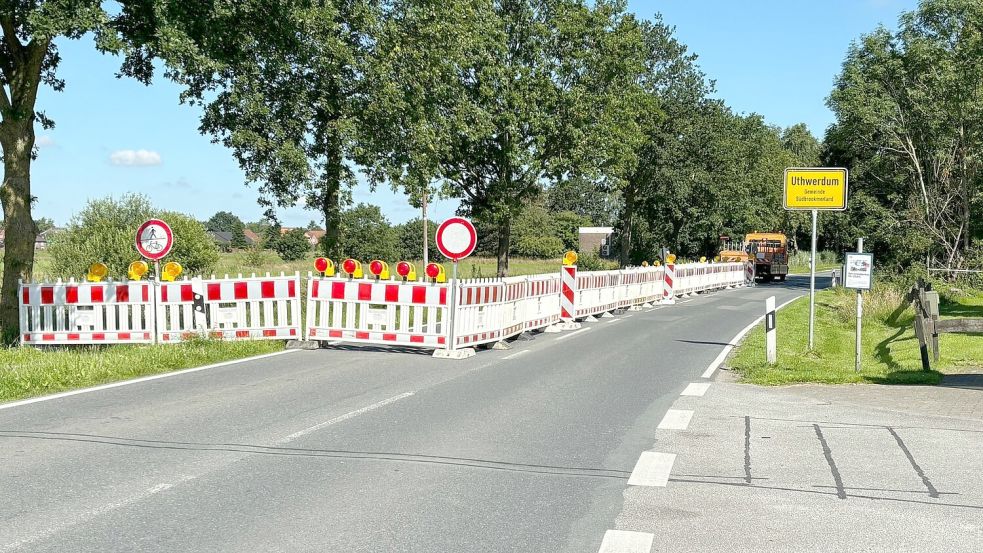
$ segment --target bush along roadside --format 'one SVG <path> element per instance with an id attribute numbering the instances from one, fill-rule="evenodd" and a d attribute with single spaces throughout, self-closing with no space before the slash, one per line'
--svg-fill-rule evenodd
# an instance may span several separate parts
<path id="1" fill-rule="evenodd" d="M 764 333 L 761 327 L 755 328 L 727 362 L 730 368 L 740 374 L 744 382 L 766 385 L 777 385 L 808 382 L 825 383 L 938 384 L 944 374 L 963 372 L 972 368 L 983 367 L 983 342 L 979 336 L 950 334 L 940 337 L 941 360 L 932 371 L 922 371 L 918 344 L 913 329 L 913 311 L 906 298 L 906 290 L 892 283 L 878 283 L 873 290 L 865 294 L 862 348 L 862 369 L 860 373 L 854 371 L 855 333 L 855 291 L 841 288 L 817 292 L 816 306 L 815 350 L 807 351 L 809 300 L 800 298 L 777 314 L 778 343 L 778 363 L 772 367 L 765 362 Z M 964 291 L 962 295 L 943 295 L 942 315 L 976 313 L 983 318 L 983 291 Z"/>
<path id="2" fill-rule="evenodd" d="M 42 350 L 28 347 L 0 348 L 0 403 L 151 375 L 276 352 L 284 349 L 284 341 L 246 341 L 238 342 L 201 339 L 196 338 L 179 344 L 136 346 L 132 345 L 86 346 Z"/>

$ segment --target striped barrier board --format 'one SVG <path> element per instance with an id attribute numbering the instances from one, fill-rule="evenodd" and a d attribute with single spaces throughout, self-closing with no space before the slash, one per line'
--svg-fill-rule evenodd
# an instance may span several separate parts
<path id="1" fill-rule="evenodd" d="M 561 291 L 560 302 L 561 312 L 560 317 L 565 321 L 572 321 L 576 315 L 575 309 L 577 293 L 577 266 L 575 265 L 561 267 Z"/>
<path id="2" fill-rule="evenodd" d="M 301 338 L 300 313 L 300 275 L 295 275 L 237 277 L 229 278 L 196 279 L 161 283 L 157 288 L 157 326 L 158 340 L 162 342 L 179 342 L 195 335 L 204 335 L 225 340 L 296 339 Z M 197 321 L 195 314 L 196 294 L 204 311 Z"/>
<path id="3" fill-rule="evenodd" d="M 144 281 L 106 282 L 58 282 L 52 283 L 19 283 L 19 320 L 21 331 L 20 340 L 23 345 L 71 345 L 125 343 L 154 343 L 153 283 Z"/>
<path id="4" fill-rule="evenodd" d="M 328 278 L 309 277 L 307 309 L 306 339 L 323 341 L 334 340 L 349 342 L 437 348 L 446 346 L 446 328 L 448 319 L 449 285 L 406 282 L 354 280 L 334 277 Z"/>

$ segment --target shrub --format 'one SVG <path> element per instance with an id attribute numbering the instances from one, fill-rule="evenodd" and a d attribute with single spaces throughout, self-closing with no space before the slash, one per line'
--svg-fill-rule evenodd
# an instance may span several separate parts
<path id="1" fill-rule="evenodd" d="M 117 200 L 111 197 L 92 200 L 77 214 L 73 217 L 65 231 L 53 236 L 49 247 L 53 275 L 63 277 L 83 277 L 91 264 L 98 261 L 106 264 L 112 278 L 125 280 L 129 264 L 141 258 L 135 248 L 135 233 L 140 224 L 150 218 L 160 218 L 170 225 L 174 233 L 174 246 L 164 261 L 176 261 L 182 265 L 186 274 L 200 274 L 209 271 L 219 259 L 218 250 L 202 224 L 191 217 L 180 213 L 159 211 L 153 208 L 146 196 L 128 193 Z"/>
<path id="2" fill-rule="evenodd" d="M 270 243 L 270 247 L 285 261 L 295 261 L 300 260 L 308 256 L 311 250 L 311 245 L 303 229 L 293 229 L 277 237 Z"/>
<path id="3" fill-rule="evenodd" d="M 342 245 L 341 251 L 344 255 L 364 262 L 374 259 L 378 259 L 390 262 L 399 257 L 401 250 L 397 233 L 382 213 L 378 206 L 366 204 L 359 204 L 353 208 L 345 211 L 341 215 Z"/>
<path id="4" fill-rule="evenodd" d="M 418 218 L 393 227 L 399 242 L 399 251 L 397 257 L 401 260 L 421 260 L 423 249 L 423 220 Z M 436 246 L 435 234 L 438 223 L 432 221 L 428 222 L 428 254 L 431 261 L 440 259 L 439 251 Z"/>

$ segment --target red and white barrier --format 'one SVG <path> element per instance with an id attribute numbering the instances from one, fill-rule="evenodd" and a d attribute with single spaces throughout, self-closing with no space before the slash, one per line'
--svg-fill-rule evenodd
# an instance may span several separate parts
<path id="1" fill-rule="evenodd" d="M 575 309 L 577 293 L 577 265 L 561 266 L 561 294 L 560 301 L 561 313 L 560 317 L 566 322 L 569 322 L 576 318 L 576 314 Z"/>
<path id="2" fill-rule="evenodd" d="M 205 335 L 226 340 L 285 339 L 301 339 L 300 274 L 279 276 L 257 276 L 216 279 L 195 279 L 160 283 L 157 288 L 157 325 L 158 341 L 166 343 L 178 342 L 194 335 Z M 194 310 L 195 293 L 199 295 L 204 311 L 196 318 Z"/>
<path id="3" fill-rule="evenodd" d="M 676 267 L 674 263 L 667 263 L 664 267 L 664 278 L 663 287 L 662 304 L 675 304 L 676 286 Z"/>
<path id="4" fill-rule="evenodd" d="M 405 282 L 358 280 L 342 278 L 309 277 L 305 338 L 313 340 L 399 345 L 433 348 L 446 347 L 449 322 L 449 285 Z"/>
<path id="5" fill-rule="evenodd" d="M 154 323 L 152 283 L 143 281 L 109 282 L 59 282 L 53 283 L 20 283 L 19 288 L 21 345 L 66 345 L 126 343 L 154 343 Z"/>

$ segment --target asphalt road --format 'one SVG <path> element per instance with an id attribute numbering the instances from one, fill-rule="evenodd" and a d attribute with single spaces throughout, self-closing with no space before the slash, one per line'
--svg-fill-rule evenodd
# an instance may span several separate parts
<path id="1" fill-rule="evenodd" d="M 424 354 L 352 347 L 302 351 L 0 410 L 0 551 L 320 551 L 341 552 L 428 551 L 596 552 L 621 510 L 626 482 L 641 452 L 650 449 L 658 423 L 688 382 L 696 382 L 730 339 L 763 312 L 764 298 L 775 295 L 779 304 L 807 291 L 807 279 L 792 277 L 789 282 L 720 292 L 674 305 L 601 320 L 576 333 L 540 334 L 505 351 L 484 351 L 465 361 L 435 360 Z"/>

